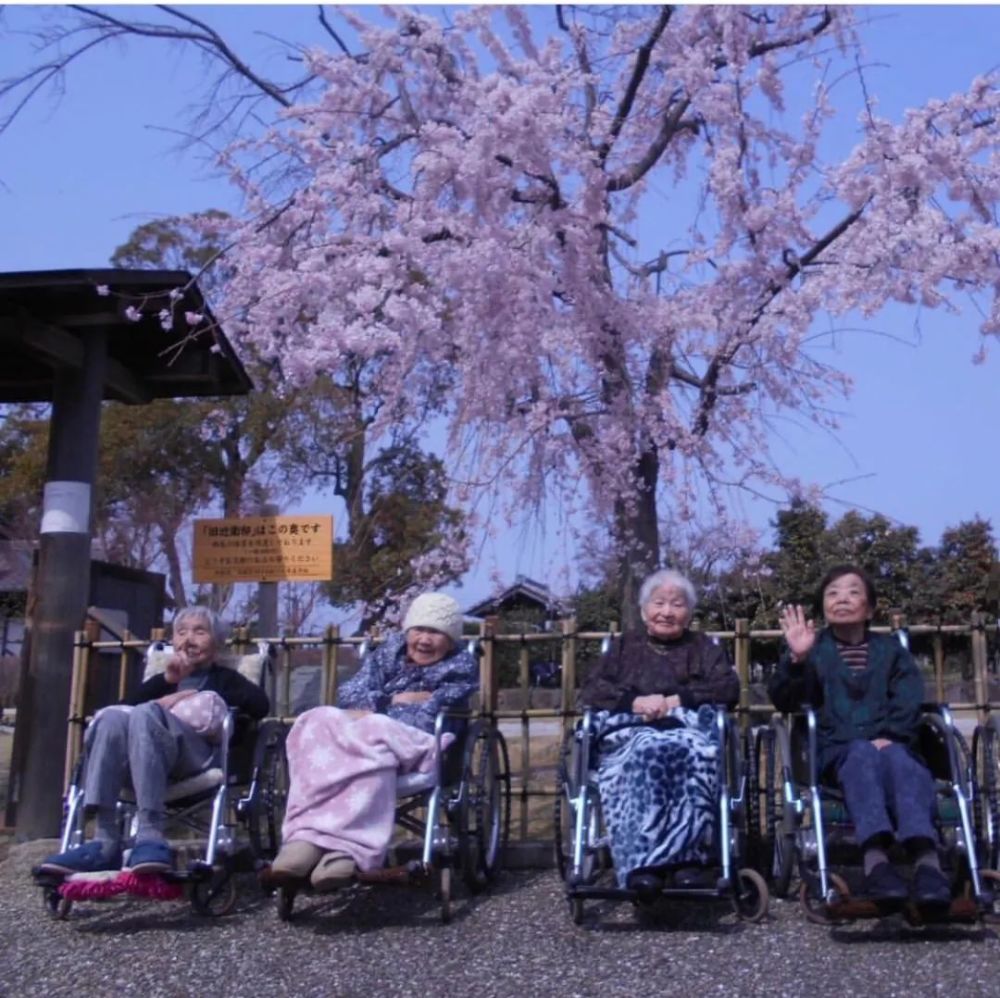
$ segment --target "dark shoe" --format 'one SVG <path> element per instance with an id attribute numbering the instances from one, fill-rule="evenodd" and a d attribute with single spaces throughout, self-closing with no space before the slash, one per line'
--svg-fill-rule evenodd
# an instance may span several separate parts
<path id="1" fill-rule="evenodd" d="M 663 878 L 657 874 L 650 871 L 642 870 L 630 872 L 627 879 L 627 887 L 637 893 L 638 899 L 641 903 L 652 904 L 660 897 L 664 884 Z"/>
<path id="2" fill-rule="evenodd" d="M 99 841 L 92 840 L 59 853 L 51 855 L 35 868 L 33 873 L 37 875 L 61 875 L 65 876 L 75 873 L 84 873 L 119 870 L 121 866 L 121 853 L 119 849 L 107 846 Z"/>
<path id="3" fill-rule="evenodd" d="M 906 884 L 896 871 L 889 863 L 884 862 L 878 864 L 864 879 L 862 890 L 862 896 L 872 901 L 897 902 L 908 900 L 909 892 Z"/>
<path id="4" fill-rule="evenodd" d="M 697 867 L 681 867 L 675 871 L 673 879 L 675 888 L 684 889 L 702 889 L 713 887 L 715 883 L 715 878 L 709 870 Z"/>
<path id="5" fill-rule="evenodd" d="M 953 899 L 949 881 L 941 871 L 930 866 L 918 865 L 914 872 L 911 889 L 911 895 L 914 902 L 919 906 L 948 907 Z"/>
<path id="6" fill-rule="evenodd" d="M 133 849 L 125 869 L 138 874 L 147 874 L 169 872 L 174 870 L 174 858 L 172 852 L 166 843 L 157 841 L 139 841 Z"/>

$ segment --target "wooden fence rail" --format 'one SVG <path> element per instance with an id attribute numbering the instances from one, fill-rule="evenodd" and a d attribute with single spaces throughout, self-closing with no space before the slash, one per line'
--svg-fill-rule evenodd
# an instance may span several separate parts
<path id="1" fill-rule="evenodd" d="M 478 711 L 500 723 L 511 749 L 513 791 L 519 806 L 515 826 L 522 840 L 537 834 L 548 819 L 539 799 L 551 799 L 556 792 L 556 764 L 562 739 L 578 715 L 576 704 L 582 643 L 591 642 L 593 660 L 602 641 L 616 636 L 614 625 L 607 631 L 578 632 L 575 618 L 558 621 L 549 633 L 498 633 L 496 618 L 486 618 L 477 635 L 466 636 L 479 647 L 481 684 Z M 378 637 L 344 637 L 333 625 L 319 635 L 254 638 L 245 630 L 237 630 L 229 644 L 234 653 L 253 652 L 259 640 L 267 642 L 276 653 L 269 691 L 274 714 L 289 722 L 293 721 L 291 683 L 297 653 L 309 652 L 310 666 L 319 669 L 318 704 L 334 704 L 345 649 L 376 641 Z M 117 667 L 117 692 L 122 699 L 136 678 L 137 664 L 150 644 L 165 637 L 157 630 L 146 641 L 126 633 L 114 641 L 98 641 L 99 625 L 89 621 L 87 629 L 76 634 L 72 668 L 70 710 L 65 773 L 67 783 L 81 751 L 88 677 L 95 668 Z M 905 627 L 910 639 L 930 637 L 933 687 L 928 682 L 928 699 L 945 702 L 945 638 L 968 643 L 973 699 L 951 703 L 952 709 L 985 720 L 991 711 L 1000 710 L 1000 701 L 991 701 L 987 631 L 991 627 L 984 615 L 974 614 L 967 625 L 916 624 Z M 736 620 L 734 630 L 706 632 L 712 637 L 730 645 L 733 662 L 740 679 L 739 719 L 743 727 L 764 719 L 773 708 L 760 699 L 760 686 L 752 682 L 753 649 L 761 643 L 770 643 L 772 654 L 781 630 L 751 630 L 747 620 Z M 532 686 L 531 654 L 545 649 L 560 662 L 559 688 L 542 693 Z M 504 647 L 517 647 L 516 686 L 501 690 L 499 657 Z M 890 627 L 872 627 L 874 632 L 893 633 L 906 625 L 902 617 L 895 617 Z M 558 701 L 547 706 L 531 707 L 532 696 Z M 518 700 L 520 706 L 502 706 L 504 701 Z"/>

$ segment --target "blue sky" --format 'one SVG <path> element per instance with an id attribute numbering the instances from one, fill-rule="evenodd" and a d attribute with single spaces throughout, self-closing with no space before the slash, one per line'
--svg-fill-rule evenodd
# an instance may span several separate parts
<path id="1" fill-rule="evenodd" d="M 236 209 L 235 194 L 196 157 L 176 150 L 176 131 L 186 124 L 185 108 L 199 97 L 204 68 L 194 55 L 154 43 L 133 42 L 96 52 L 69 72 L 64 96 L 37 100 L 0 141 L 0 271 L 104 266 L 113 250 L 135 226 L 152 218 L 213 207 Z M 894 308 L 865 324 L 865 331 L 838 334 L 830 360 L 856 378 L 856 391 L 844 408 L 843 429 L 837 440 L 791 425 L 777 451 L 786 471 L 828 485 L 833 517 L 855 505 L 919 527 L 924 543 L 936 543 L 943 528 L 978 514 L 1000 526 L 1000 463 L 995 439 L 1000 423 L 1000 342 L 984 366 L 970 363 L 979 341 L 973 310 L 959 316 Z M 871 20 L 862 30 L 868 56 L 866 75 L 883 115 L 896 121 L 905 107 L 964 89 L 972 77 L 997 66 L 1000 6 L 896 6 L 858 9 Z M 563 590 L 567 580 L 556 568 L 572 556 L 572 543 L 549 527 L 530 526 L 483 548 L 477 566 L 458 595 L 465 603 L 486 595 L 495 569 L 506 579 L 521 571 Z M 278 58 L 277 46 L 254 31 L 321 43 L 313 8 L 287 6 L 202 7 L 199 12 L 245 51 Z M 0 26 L 0 78 L 29 60 L 28 38 L 13 33 L 56 9 L 8 7 Z M 851 116 L 845 116 L 831 140 L 847 150 L 852 138 Z M 747 517 L 764 527 L 774 508 L 748 503 Z"/>

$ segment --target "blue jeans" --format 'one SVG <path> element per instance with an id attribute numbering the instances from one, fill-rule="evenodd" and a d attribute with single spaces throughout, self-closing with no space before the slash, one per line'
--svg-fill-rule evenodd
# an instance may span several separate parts
<path id="1" fill-rule="evenodd" d="M 880 750 L 869 741 L 857 740 L 849 743 L 835 756 L 830 765 L 843 790 L 846 807 L 855 828 L 857 841 L 863 846 L 876 836 L 894 838 L 901 842 L 917 839 L 925 839 L 936 844 L 937 836 L 932 819 L 935 800 L 935 789 L 932 775 L 926 767 L 905 745 L 894 743 Z"/>

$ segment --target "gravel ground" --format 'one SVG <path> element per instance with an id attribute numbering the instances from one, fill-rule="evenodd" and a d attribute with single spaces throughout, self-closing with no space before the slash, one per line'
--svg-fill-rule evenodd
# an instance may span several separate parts
<path id="1" fill-rule="evenodd" d="M 127 992 L 149 998 L 202 994 L 224 997 L 275 993 L 290 996 L 518 996 L 696 995 L 841 996 L 997 995 L 1000 991 L 1000 938 L 994 930 L 968 926 L 916 931 L 890 920 L 831 929 L 805 923 L 796 903 L 772 902 L 771 917 L 761 925 L 741 924 L 724 904 L 677 904 L 656 923 L 638 919 L 631 906 L 590 902 L 584 926 L 573 926 L 554 871 L 506 872 L 491 893 L 474 898 L 458 893 L 453 923 L 442 926 L 431 891 L 397 887 L 357 888 L 330 899 L 301 897 L 292 923 L 278 922 L 272 900 L 259 894 L 252 878 L 244 885 L 236 913 L 221 919 L 201 919 L 182 903 L 120 902 L 77 904 L 66 922 L 53 921 L 44 911 L 27 871 L 51 846 L 38 842 L 13 846 L 0 868 L 0 994 L 7 996 L 110 996 Z"/>

